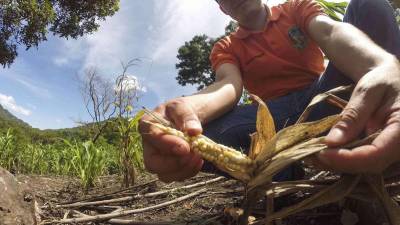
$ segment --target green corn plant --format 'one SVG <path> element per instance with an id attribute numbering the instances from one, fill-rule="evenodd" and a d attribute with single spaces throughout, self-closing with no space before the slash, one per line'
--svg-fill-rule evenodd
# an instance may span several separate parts
<path id="1" fill-rule="evenodd" d="M 136 168 L 140 170 L 140 171 L 144 171 L 143 152 L 143 148 L 142 143 L 141 136 L 139 132 L 139 121 L 142 116 L 143 116 L 144 113 L 145 112 L 141 111 L 134 116 L 134 117 L 129 120 L 129 126 L 131 130 L 130 141 L 131 144 L 130 149 L 130 154 L 131 154 L 133 158 L 133 162 Z"/>
<path id="2" fill-rule="evenodd" d="M 0 136 L 0 166 L 1 166 L 7 170 L 11 171 L 12 170 L 17 170 L 18 156 L 18 152 L 16 147 L 15 138 L 15 137 L 12 132 L 12 129 L 8 129 L 7 133 L 3 136 Z"/>
<path id="3" fill-rule="evenodd" d="M 142 110 L 133 117 L 127 120 L 127 118 L 119 117 L 117 121 L 118 129 L 120 137 L 120 161 L 122 166 L 123 182 L 124 186 L 127 187 L 134 184 L 135 180 L 135 168 L 136 168 L 142 171 L 144 167 L 143 162 L 142 154 L 143 150 L 141 144 L 141 138 L 138 132 L 138 124 L 140 119 L 144 113 Z"/>
<path id="4" fill-rule="evenodd" d="M 342 1 L 344 2 L 332 2 L 324 0 L 317 0 L 317 1 L 324 9 L 328 16 L 337 21 L 341 21 L 342 20 L 339 15 L 341 15 L 343 16 L 348 5 L 348 2 Z"/>
<path id="5" fill-rule="evenodd" d="M 97 177 L 103 173 L 105 166 L 105 155 L 103 149 L 95 146 L 93 142 L 89 141 L 82 143 L 76 143 L 72 144 L 66 140 L 66 144 L 68 145 L 74 156 L 73 155 L 72 165 L 76 173 L 80 179 L 83 187 L 85 191 L 94 186 L 94 183 Z"/>
<path id="6" fill-rule="evenodd" d="M 69 149 L 64 147 L 65 148 L 54 148 L 54 151 L 58 154 L 54 154 L 54 157 L 52 161 L 53 163 L 52 167 L 52 171 L 54 174 L 61 175 L 73 175 L 74 173 L 74 168 L 72 162 L 73 162 L 73 158 L 74 156 L 72 151 L 69 151 Z"/>
<path id="7" fill-rule="evenodd" d="M 105 172 L 107 175 L 114 174 L 118 174 L 121 170 L 120 160 L 119 155 L 119 151 L 115 146 L 109 145 L 104 145 L 103 147 L 105 151 L 106 159 L 105 165 L 106 163 L 106 168 Z"/>
<path id="8" fill-rule="evenodd" d="M 27 173 L 44 175 L 51 171 L 49 169 L 49 163 L 52 162 L 46 158 L 50 157 L 48 149 L 44 145 L 40 144 L 38 145 L 28 144 L 25 149 L 27 150 L 22 154 L 23 160 L 22 164 L 24 168 Z"/>

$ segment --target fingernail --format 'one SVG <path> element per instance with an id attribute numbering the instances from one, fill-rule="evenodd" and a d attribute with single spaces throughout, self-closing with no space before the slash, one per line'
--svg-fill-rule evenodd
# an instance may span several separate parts
<path id="1" fill-rule="evenodd" d="M 199 121 L 195 120 L 189 120 L 185 122 L 185 129 L 201 129 L 201 125 L 200 125 Z"/>
<path id="2" fill-rule="evenodd" d="M 340 140 L 344 138 L 345 138 L 345 134 L 344 134 L 343 130 L 342 130 L 338 128 L 334 128 L 328 133 L 327 138 L 328 138 L 332 140 L 332 139 L 336 140 Z"/>

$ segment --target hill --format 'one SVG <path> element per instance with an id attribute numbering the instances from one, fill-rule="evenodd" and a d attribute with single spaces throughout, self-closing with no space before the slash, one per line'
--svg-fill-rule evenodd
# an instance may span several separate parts
<path id="1" fill-rule="evenodd" d="M 33 143 L 52 144 L 61 141 L 62 139 L 83 141 L 90 140 L 93 136 L 90 131 L 90 124 L 83 126 L 78 126 L 73 128 L 41 130 L 36 128 L 32 128 L 29 124 L 18 118 L 11 113 L 0 105 L 0 135 L 5 134 L 10 128 L 20 143 Z M 110 143 L 114 143 L 116 139 L 116 128 L 111 125 L 105 129 L 104 134 L 99 138 L 101 142 L 102 141 Z"/>
<path id="2" fill-rule="evenodd" d="M 5 122 L 9 124 L 12 124 L 17 126 L 26 128 L 27 127 L 31 128 L 31 126 L 15 116 L 8 111 L 0 105 L 0 120 L 1 122 Z"/>

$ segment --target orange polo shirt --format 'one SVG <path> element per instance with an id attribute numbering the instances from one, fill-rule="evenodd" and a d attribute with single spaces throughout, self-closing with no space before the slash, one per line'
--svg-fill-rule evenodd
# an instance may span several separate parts
<path id="1" fill-rule="evenodd" d="M 263 31 L 259 32 L 251 32 L 240 26 L 237 31 L 222 39 L 214 45 L 210 58 L 214 72 L 219 66 L 225 63 L 231 63 L 239 67 L 245 87 L 249 92 L 255 94 L 265 100 L 267 100 L 288 94 L 290 92 L 304 88 L 317 79 L 324 70 L 324 61 L 322 52 L 315 42 L 310 38 L 307 32 L 307 28 L 311 19 L 318 15 L 325 14 L 321 6 L 313 0 L 290 0 L 285 3 L 270 8 L 268 11 L 267 23 Z"/>

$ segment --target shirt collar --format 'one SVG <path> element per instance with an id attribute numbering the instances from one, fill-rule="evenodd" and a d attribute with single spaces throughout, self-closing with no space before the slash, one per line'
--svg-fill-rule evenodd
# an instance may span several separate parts
<path id="1" fill-rule="evenodd" d="M 281 12 L 280 8 L 277 6 L 269 7 L 266 5 L 265 4 L 265 8 L 267 11 L 267 17 L 266 19 L 267 21 L 263 30 L 264 31 L 252 31 L 240 26 L 238 27 L 236 31 L 232 33 L 233 36 L 240 39 L 244 39 L 251 35 L 252 34 L 261 33 L 265 31 L 267 27 L 270 22 L 278 20 L 279 16 L 280 16 Z"/>

